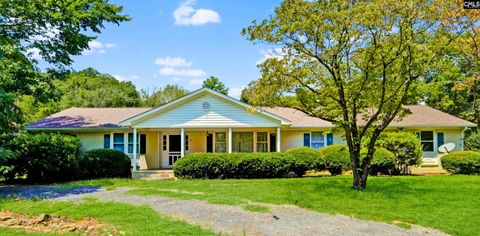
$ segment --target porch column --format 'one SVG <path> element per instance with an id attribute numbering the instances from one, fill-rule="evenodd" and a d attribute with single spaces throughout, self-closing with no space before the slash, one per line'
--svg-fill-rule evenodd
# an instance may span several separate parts
<path id="1" fill-rule="evenodd" d="M 277 145 L 276 145 L 277 147 L 277 152 L 281 152 L 281 134 L 280 127 L 278 127 L 277 130 L 277 136 L 276 134 L 277 141 L 276 139 Z"/>
<path id="2" fill-rule="evenodd" d="M 228 153 L 232 153 L 232 128 L 229 128 L 228 133 Z"/>
<path id="3" fill-rule="evenodd" d="M 184 157 L 185 153 L 185 133 L 184 128 L 181 128 L 181 157 Z"/>
<path id="4" fill-rule="evenodd" d="M 137 169 L 137 130 L 135 127 L 133 130 L 133 171 L 136 171 Z"/>

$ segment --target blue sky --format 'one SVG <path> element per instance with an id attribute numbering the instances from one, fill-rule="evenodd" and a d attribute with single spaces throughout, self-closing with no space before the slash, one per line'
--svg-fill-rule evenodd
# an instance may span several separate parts
<path id="1" fill-rule="evenodd" d="M 124 23 L 119 26 L 113 25 L 108 25 L 95 41 L 90 44 L 91 50 L 82 55 L 74 58 L 73 69 L 80 70 L 87 67 L 93 67 L 103 73 L 111 74 L 121 80 L 130 80 L 138 87 L 136 89 L 158 87 L 174 83 L 182 85 L 186 89 L 193 90 L 199 88 L 203 79 L 211 75 L 219 77 L 230 89 L 230 95 L 238 97 L 242 87 L 246 86 L 249 82 L 258 78 L 260 74 L 256 64 L 265 57 L 269 50 L 273 50 L 273 46 L 254 44 L 241 35 L 242 28 L 248 26 L 254 19 L 261 20 L 273 13 L 275 7 L 281 4 L 279 0 L 266 1 L 242 0 L 231 0 L 227 1 L 215 0 L 179 1 L 175 0 L 149 1 L 135 1 L 119 0 L 111 2 L 124 6 L 124 14 L 131 16 L 132 21 Z"/>

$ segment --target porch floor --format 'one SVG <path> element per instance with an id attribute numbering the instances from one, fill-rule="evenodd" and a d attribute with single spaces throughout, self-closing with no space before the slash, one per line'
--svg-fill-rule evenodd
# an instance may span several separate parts
<path id="1" fill-rule="evenodd" d="M 136 179 L 153 180 L 172 180 L 176 177 L 174 177 L 173 169 L 146 169 L 144 170 L 138 170 L 135 172 L 133 172 L 132 177 Z"/>

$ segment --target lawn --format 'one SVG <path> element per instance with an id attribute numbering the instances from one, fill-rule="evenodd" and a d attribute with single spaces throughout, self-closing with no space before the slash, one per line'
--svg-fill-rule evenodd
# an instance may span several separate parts
<path id="1" fill-rule="evenodd" d="M 71 185 L 101 185 L 108 188 L 113 188 L 121 186 L 134 186 L 140 189 L 130 190 L 129 194 L 146 195 L 158 195 L 186 199 L 195 199 L 204 200 L 211 203 L 249 206 L 253 202 L 280 204 L 291 204 L 321 212 L 351 216 L 363 219 L 392 223 L 400 220 L 402 227 L 414 224 L 435 228 L 454 235 L 476 235 L 480 230 L 478 218 L 480 214 L 480 176 L 443 176 L 427 177 L 405 176 L 403 177 L 370 177 L 367 190 L 359 191 L 351 189 L 351 177 L 332 177 L 289 179 L 228 180 L 197 180 L 151 181 L 109 179 L 71 183 Z"/>
<path id="2" fill-rule="evenodd" d="M 214 235 L 213 233 L 198 226 L 188 224 L 182 221 L 177 221 L 165 216 L 161 216 L 149 207 L 138 207 L 127 204 L 115 203 L 105 203 L 90 199 L 81 204 L 76 204 L 72 202 L 54 202 L 47 200 L 24 200 L 0 199 L 0 209 L 17 212 L 34 214 L 38 215 L 43 213 L 53 215 L 57 215 L 66 216 L 73 219 L 79 219 L 87 217 L 92 217 L 103 223 L 110 224 L 116 227 L 121 234 L 126 235 Z M 27 233 L 21 230 L 16 230 L 5 228 L 0 228 L 0 235 L 53 235 L 44 233 Z"/>

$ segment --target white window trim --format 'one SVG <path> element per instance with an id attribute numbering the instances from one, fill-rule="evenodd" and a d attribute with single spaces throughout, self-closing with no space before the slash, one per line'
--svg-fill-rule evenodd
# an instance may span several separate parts
<path id="1" fill-rule="evenodd" d="M 128 148 L 128 146 L 126 146 L 125 139 L 125 135 L 124 133 L 120 133 L 112 132 L 110 136 L 110 148 L 113 149 L 116 144 L 122 144 L 124 145 L 124 153 L 127 153 L 127 150 L 125 148 Z M 123 136 L 123 143 L 117 142 L 115 142 L 114 135 L 117 134 L 122 134 Z"/>
<path id="2" fill-rule="evenodd" d="M 221 153 L 228 153 L 228 147 L 227 145 L 228 139 L 227 135 L 229 134 L 225 131 L 215 131 L 214 133 L 213 131 L 212 143 L 213 141 L 212 150 L 213 153 L 217 153 L 216 148 L 217 143 L 222 144 L 224 143 L 225 145 L 225 152 L 218 152 Z M 224 133 L 225 135 L 225 141 L 219 142 L 217 142 L 216 135 L 218 133 Z"/>
<path id="3" fill-rule="evenodd" d="M 129 152 L 128 148 L 130 144 L 133 144 L 133 140 L 135 139 L 132 139 L 132 142 L 129 142 L 128 138 L 129 134 L 132 134 L 132 138 L 133 137 L 133 133 L 126 133 L 126 140 L 125 138 L 126 148 L 125 153 L 129 154 L 133 154 L 133 149 L 132 147 L 132 152 Z M 141 153 L 140 152 L 140 138 L 141 134 L 143 134 L 144 133 L 137 132 L 137 154 Z"/>
<path id="4" fill-rule="evenodd" d="M 269 138 L 270 132 L 266 131 L 256 131 L 254 137 L 255 135 L 255 148 L 254 152 L 258 152 L 258 144 L 261 143 L 266 144 L 266 152 L 270 152 L 269 142 Z M 258 133 L 266 133 L 266 141 L 258 141 Z"/>
<path id="5" fill-rule="evenodd" d="M 438 140 L 437 131 L 435 130 L 421 130 L 419 131 L 418 132 L 419 136 L 419 140 L 422 144 L 421 132 L 426 132 L 430 131 L 433 132 L 433 140 L 424 140 L 427 142 L 433 141 L 433 151 L 422 151 L 425 153 L 432 153 L 436 154 L 437 152 L 437 138 Z"/>
<path id="6" fill-rule="evenodd" d="M 323 148 L 327 146 L 328 146 L 327 141 L 327 132 L 321 131 L 311 131 L 310 134 L 310 148 L 313 148 L 312 145 L 314 143 L 313 138 L 313 133 L 322 133 L 323 135 L 323 146 L 320 148 Z M 318 143 L 322 143 L 320 142 L 315 142 Z"/>

